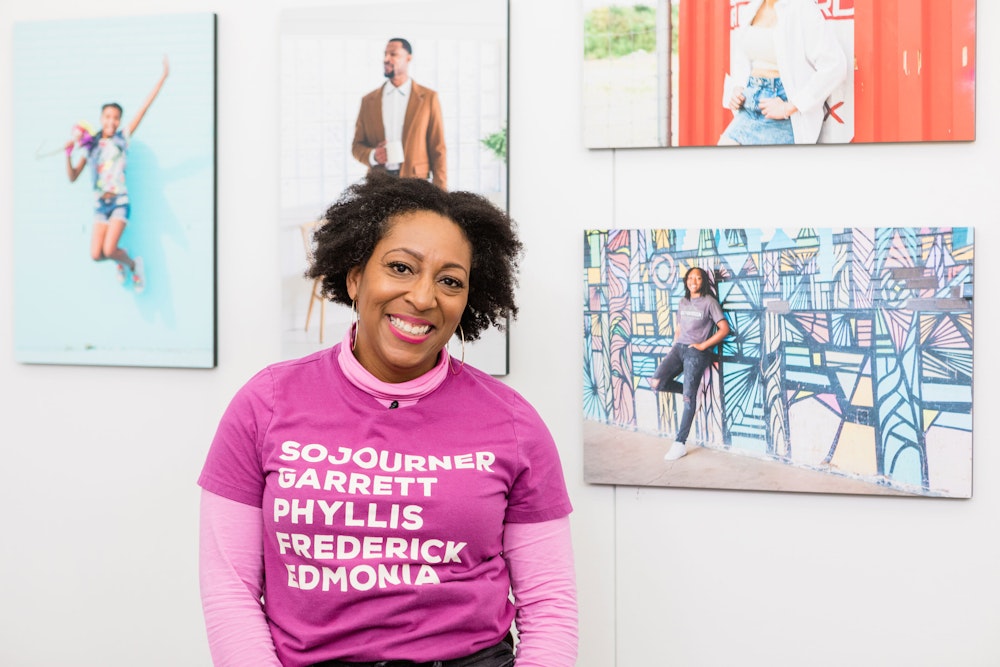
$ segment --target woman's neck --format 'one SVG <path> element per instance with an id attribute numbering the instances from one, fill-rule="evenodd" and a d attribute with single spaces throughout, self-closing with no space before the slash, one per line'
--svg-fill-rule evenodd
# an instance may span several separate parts
<path id="1" fill-rule="evenodd" d="M 764 2 L 760 5 L 751 21 L 751 25 L 763 28 L 772 27 L 776 24 L 777 16 L 775 9 L 776 0 L 764 0 Z"/>

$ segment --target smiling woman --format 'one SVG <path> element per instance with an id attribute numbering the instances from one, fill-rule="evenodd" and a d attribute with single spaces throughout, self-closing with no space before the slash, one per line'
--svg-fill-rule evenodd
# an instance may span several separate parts
<path id="1" fill-rule="evenodd" d="M 354 306 L 357 318 L 334 348 L 263 369 L 239 391 L 222 419 L 202 473 L 202 595 L 210 645 L 216 664 L 295 665 L 318 667 L 355 667 L 398 661 L 468 667 L 509 667 L 515 658 L 511 629 L 516 618 L 518 667 L 561 667 L 575 664 L 577 645 L 575 588 L 568 517 L 571 509 L 556 448 L 548 429 L 524 398 L 491 376 L 450 357 L 446 345 L 453 335 L 469 341 L 517 313 L 513 292 L 521 246 L 509 216 L 480 195 L 445 191 L 422 179 L 400 179 L 374 170 L 331 205 L 316 233 L 310 277 L 322 279 L 322 292 L 331 300 Z"/>
<path id="2" fill-rule="evenodd" d="M 433 368 L 448 339 L 458 331 L 460 320 L 468 301 L 468 282 L 471 265 L 471 245 L 461 228 L 449 219 L 433 211 L 416 211 L 393 218 L 387 231 L 364 266 L 352 268 L 347 277 L 348 289 L 358 313 L 353 352 L 363 366 L 379 379 L 388 382 L 404 382 L 420 376 Z"/>

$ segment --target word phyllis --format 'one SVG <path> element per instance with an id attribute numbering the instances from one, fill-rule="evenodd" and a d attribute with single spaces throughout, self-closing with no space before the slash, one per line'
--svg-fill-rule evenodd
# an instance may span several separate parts
<path id="1" fill-rule="evenodd" d="M 273 508 L 273 519 L 276 524 L 282 519 L 287 518 L 294 524 L 303 524 L 310 525 L 314 523 L 317 507 L 322 515 L 324 525 L 334 525 L 338 513 L 343 509 L 342 518 L 342 525 L 375 528 L 402 528 L 406 530 L 417 530 L 423 526 L 422 507 L 414 505 L 401 506 L 397 504 L 389 505 L 387 516 L 384 511 L 380 513 L 380 506 L 376 503 L 368 503 L 367 511 L 356 512 L 356 507 L 353 501 L 342 501 L 308 500 L 275 498 Z"/>

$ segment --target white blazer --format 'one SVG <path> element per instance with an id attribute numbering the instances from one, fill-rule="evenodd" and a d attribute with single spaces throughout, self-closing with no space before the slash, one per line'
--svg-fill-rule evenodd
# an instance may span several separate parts
<path id="1" fill-rule="evenodd" d="M 847 77 L 847 58 L 827 20 L 823 16 L 815 0 L 777 0 L 775 7 L 778 18 L 775 34 L 776 58 L 781 80 L 789 100 L 799 111 L 791 116 L 794 139 L 797 144 L 817 143 L 824 118 L 824 102 Z M 748 21 L 735 33 L 732 45 L 732 78 L 735 85 L 744 85 L 751 71 L 751 64 L 745 53 L 742 42 L 747 27 L 765 0 L 751 0 L 747 10 Z"/>

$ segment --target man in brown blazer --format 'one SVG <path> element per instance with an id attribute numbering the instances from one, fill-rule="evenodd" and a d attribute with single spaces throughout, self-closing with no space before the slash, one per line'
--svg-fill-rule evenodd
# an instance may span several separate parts
<path id="1" fill-rule="evenodd" d="M 362 98 L 351 150 L 356 159 L 374 169 L 384 169 L 401 177 L 429 179 L 440 188 L 447 189 L 447 169 L 443 119 L 439 100 L 436 92 L 413 81 L 407 73 L 412 54 L 411 44 L 403 38 L 391 38 L 387 44 L 383 63 L 386 83 Z M 398 155 L 401 142 L 402 156 Z"/>

